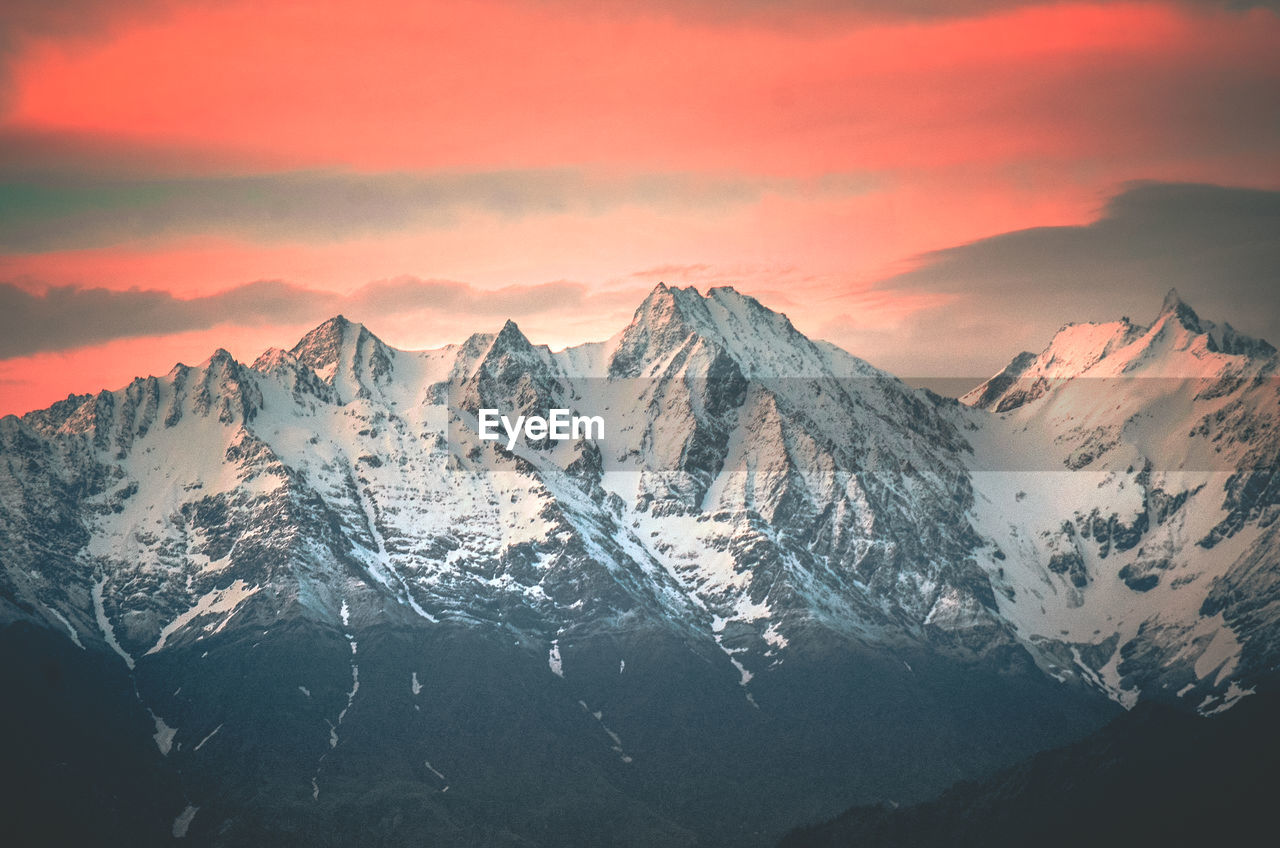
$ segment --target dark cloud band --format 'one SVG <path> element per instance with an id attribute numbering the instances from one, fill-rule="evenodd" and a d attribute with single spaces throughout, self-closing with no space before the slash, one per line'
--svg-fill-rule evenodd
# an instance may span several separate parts
<path id="1" fill-rule="evenodd" d="M 1090 313 L 1103 311 L 1108 318 L 1118 308 L 1140 308 L 1172 286 L 1203 303 L 1249 309 L 1280 305 L 1280 291 L 1276 285 L 1280 259 L 1280 192 L 1199 184 L 1133 183 L 1107 202 L 1099 219 L 1086 226 L 1033 228 L 1004 234 L 924 255 L 922 266 L 886 281 L 890 289 L 952 293 L 969 298 L 997 297 L 1032 307 L 1060 298 Z M 1280 312 L 1272 307 L 1267 314 L 1274 320 Z"/>
<path id="2" fill-rule="evenodd" d="M 258 281 L 204 297 L 181 299 L 163 291 L 121 291 L 59 287 L 37 294 L 12 285 L 0 285 L 0 359 L 88 346 L 118 339 L 160 335 L 206 329 L 222 324 L 254 325 L 317 322 L 342 311 L 364 320 L 426 310 L 484 317 L 511 317 L 582 306 L 591 297 L 582 284 L 557 282 L 483 290 L 458 282 L 403 277 L 371 283 L 348 295 L 309 289 L 280 281 Z"/>
<path id="3" fill-rule="evenodd" d="M 653 173 L 622 176 L 592 175 L 572 168 L 451 174 L 358 174 L 342 172 L 298 172 L 237 177 L 175 178 L 108 180 L 55 174 L 32 180 L 9 176 L 0 183 L 0 251 L 33 252 L 94 247 L 190 234 L 221 234 L 259 242 L 290 240 L 325 242 L 419 226 L 448 227 L 469 211 L 509 218 L 558 213 L 599 214 L 622 205 L 709 210 L 754 201 L 765 192 L 854 193 L 868 189 L 868 181 L 849 177 L 812 183 L 675 173 Z"/>
<path id="4" fill-rule="evenodd" d="M 1031 6 L 1047 5 L 1046 0 L 789 0 L 785 3 L 778 0 L 593 0 L 588 5 L 579 0 L 536 0 L 552 7 L 560 6 L 572 11 L 580 11 L 585 6 L 592 12 L 606 11 L 612 14 L 661 13 L 708 23 L 762 22 L 784 27 L 800 27 L 829 24 L 834 19 L 847 18 L 877 20 L 925 20 L 969 17 Z M 1280 3 L 1275 0 L 1174 0 L 1176 5 L 1244 11 L 1254 8 L 1280 9 Z"/>
<path id="5" fill-rule="evenodd" d="M 891 334 L 851 327 L 835 319 L 823 330 L 830 338 L 898 374 L 940 377 L 995 373 L 1019 350 L 1041 351 L 1064 322 L 1113 321 L 1125 314 L 1140 322 L 1153 318 L 1165 292 L 1174 287 L 1207 319 L 1228 322 L 1249 335 L 1280 342 L 1280 192 L 1199 184 L 1133 183 L 1111 198 L 1096 221 L 1085 226 L 1045 227 L 1016 231 L 926 254 L 916 268 L 879 283 L 886 294 L 942 294 L 945 306 L 920 311 Z"/>

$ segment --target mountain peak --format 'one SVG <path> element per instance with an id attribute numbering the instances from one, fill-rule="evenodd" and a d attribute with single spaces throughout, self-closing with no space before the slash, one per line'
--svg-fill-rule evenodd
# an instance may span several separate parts
<path id="1" fill-rule="evenodd" d="M 297 362 L 296 358 L 289 352 L 277 347 L 271 347 L 266 350 L 253 362 L 251 367 L 255 370 L 265 372 L 272 371 L 288 364 Z"/>
<path id="2" fill-rule="evenodd" d="M 704 296 L 692 285 L 684 287 L 668 285 L 660 282 L 650 293 L 637 309 L 635 317 L 638 321 L 643 317 L 660 317 L 664 319 L 678 317 L 688 320 L 705 312 L 708 298 Z"/>
<path id="3" fill-rule="evenodd" d="M 1159 317 L 1172 316 L 1183 327 L 1195 333 L 1203 333 L 1204 329 L 1197 314 L 1179 295 L 1176 289 L 1171 288 L 1163 300 Z"/>
<path id="4" fill-rule="evenodd" d="M 1171 287 L 1166 294 L 1162 303 L 1160 314 L 1164 314 L 1175 310 L 1179 307 L 1185 305 L 1176 288 Z"/>
<path id="5" fill-rule="evenodd" d="M 489 355 L 497 355 L 504 352 L 529 351 L 534 350 L 534 345 L 520 329 L 514 320 L 508 318 L 499 332 L 493 337 L 493 341 L 490 346 Z"/>
<path id="6" fill-rule="evenodd" d="M 1168 327 L 1172 321 L 1195 336 L 1204 336 L 1206 349 L 1211 352 L 1256 358 L 1269 358 L 1275 354 L 1275 348 L 1267 341 L 1242 334 L 1226 322 L 1220 324 L 1203 319 L 1180 297 L 1176 289 L 1170 289 L 1164 300 L 1155 326 Z"/>
<path id="7" fill-rule="evenodd" d="M 755 298 L 729 285 L 711 287 L 704 296 L 694 286 L 672 287 L 662 284 L 653 289 L 637 310 L 631 323 L 624 332 L 610 365 L 610 374 L 636 376 L 638 362 L 658 363 L 695 339 L 720 349 L 751 373 L 824 373 L 825 361 L 811 341 L 797 330 L 786 315 L 766 307 Z"/>
<path id="8" fill-rule="evenodd" d="M 459 347 L 453 373 L 454 378 L 463 381 L 474 379 L 482 372 L 490 372 L 494 369 L 531 369 L 541 370 L 545 365 L 549 354 L 546 345 L 534 345 L 524 334 L 514 320 L 508 318 L 497 333 L 474 333 Z"/>
<path id="9" fill-rule="evenodd" d="M 961 397 L 961 402 L 976 408 L 1000 411 L 999 406 L 1026 371 L 1033 366 L 1038 359 L 1038 355 L 1030 351 L 1022 351 L 1003 370 Z"/>
<path id="10" fill-rule="evenodd" d="M 756 299 L 739 291 L 732 285 L 722 285 L 710 288 L 707 293 L 708 298 L 736 298 L 756 305 L 760 305 Z"/>
<path id="11" fill-rule="evenodd" d="M 1006 368 L 960 398 L 969 405 L 1004 412 L 1048 394 L 1052 386 L 1090 372 L 1094 376 L 1112 376 L 1142 372 L 1150 374 L 1203 377 L 1218 365 L 1207 364 L 1206 355 L 1224 355 L 1263 359 L 1274 356 L 1275 348 L 1265 341 L 1243 335 L 1226 323 L 1219 325 L 1201 318 L 1172 287 L 1163 299 L 1159 315 L 1149 327 L 1134 324 L 1126 318 L 1114 322 L 1069 324 L 1061 329 L 1042 353 L 1034 357 L 1027 353 L 1020 354 Z"/>
<path id="12" fill-rule="evenodd" d="M 306 334 L 295 346 L 295 350 L 309 339 L 314 340 L 321 339 L 342 338 L 350 331 L 361 326 L 341 314 L 337 314 L 318 325 Z"/>
<path id="13" fill-rule="evenodd" d="M 669 287 L 664 283 L 659 283 L 637 308 L 631 323 L 624 331 L 610 364 L 610 374 L 616 376 L 637 376 L 643 363 L 654 364 L 683 344 L 692 335 L 706 328 L 710 322 L 704 298 L 691 286 L 687 288 Z"/>
<path id="14" fill-rule="evenodd" d="M 237 364 L 235 359 L 231 353 L 224 348 L 218 347 L 204 364 L 208 367 L 222 365 L 233 365 Z"/>
<path id="15" fill-rule="evenodd" d="M 636 311 L 635 315 L 638 319 L 641 315 L 674 303 L 675 299 L 675 292 L 679 291 L 678 287 L 672 287 L 663 282 L 659 282 L 641 302 Z"/>
<path id="16" fill-rule="evenodd" d="M 378 346 L 383 346 L 381 341 L 362 324 L 350 321 L 343 314 L 338 314 L 322 323 L 307 333 L 289 352 L 301 362 L 317 370 L 330 366 L 338 359 L 342 348 L 349 340 L 357 342 L 372 339 L 376 341 Z"/>
<path id="17" fill-rule="evenodd" d="M 340 397 L 347 399 L 368 396 L 375 386 L 390 381 L 393 367 L 394 352 L 362 324 L 354 322 L 339 314 L 321 324 L 306 334 L 289 352 L 301 364 L 311 369 L 323 380 L 338 389 Z"/>

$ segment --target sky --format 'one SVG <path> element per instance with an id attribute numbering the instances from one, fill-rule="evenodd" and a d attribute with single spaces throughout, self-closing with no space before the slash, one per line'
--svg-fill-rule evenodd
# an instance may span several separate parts
<path id="1" fill-rule="evenodd" d="M 656 283 L 734 287 L 789 315 L 797 327 L 906 378 L 984 378 L 1070 321 L 1153 318 L 1171 286 L 1207 318 L 1280 343 L 1280 4 L 1263 2 L 1092 2 L 869 0 L 528 0 L 247 2 L 231 0 L 10 0 L 0 12 L 0 413 L 19 413 L 206 358 L 219 346 L 248 361 L 270 346 L 290 347 L 307 329 L 340 311 L 400 349 L 437 347 L 515 319 L 532 341 L 558 347 L 612 336 Z"/>

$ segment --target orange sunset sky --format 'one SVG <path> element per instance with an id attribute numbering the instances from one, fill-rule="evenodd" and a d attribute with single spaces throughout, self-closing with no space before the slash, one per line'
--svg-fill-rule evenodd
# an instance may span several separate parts
<path id="1" fill-rule="evenodd" d="M 611 336 L 655 283 L 734 286 L 787 313 L 798 327 L 905 377 L 987 376 L 1024 348 L 1040 349 L 1065 321 L 1152 317 L 1171 285 L 1206 316 L 1280 343 L 1280 17 L 1273 3 L 804 0 L 795 3 L 599 0 L 212 2 L 168 0 L 10 0 L 0 12 L 0 413 L 18 413 L 206 357 L 219 345 L 250 361 L 267 346 L 289 346 L 311 326 L 340 311 L 401 349 L 440 346 L 515 318 L 530 339 L 556 347 Z"/>

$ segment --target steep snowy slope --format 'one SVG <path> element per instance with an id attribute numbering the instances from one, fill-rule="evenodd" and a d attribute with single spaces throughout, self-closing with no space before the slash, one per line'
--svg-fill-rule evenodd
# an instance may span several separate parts
<path id="1" fill-rule="evenodd" d="M 1121 323 L 1066 326 L 1039 357 L 1020 356 L 1009 369 L 966 395 L 964 401 L 1001 414 L 974 419 L 975 527 L 992 543 L 981 560 L 996 586 L 1001 612 L 1052 673 L 1084 674 L 1129 706 L 1141 696 L 1179 698 L 1207 713 L 1229 707 L 1274 666 L 1276 630 L 1276 490 L 1273 480 L 1280 444 L 1275 349 L 1203 320 L 1172 291 L 1150 327 Z"/>

